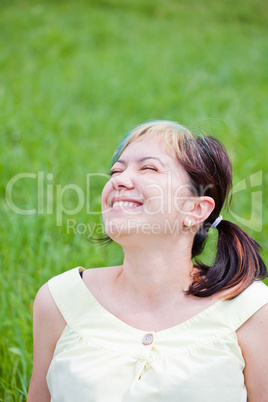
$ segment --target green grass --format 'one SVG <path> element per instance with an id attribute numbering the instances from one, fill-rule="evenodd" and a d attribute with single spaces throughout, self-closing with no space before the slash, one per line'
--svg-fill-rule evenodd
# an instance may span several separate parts
<path id="1" fill-rule="evenodd" d="M 38 288 L 52 276 L 78 265 L 88 267 L 118 264 L 123 255 L 115 244 L 106 249 L 89 244 L 86 236 L 67 229 L 68 219 L 75 219 L 77 223 L 101 224 L 100 215 L 87 215 L 85 206 L 79 213 L 64 215 L 59 226 L 60 214 L 56 214 L 58 191 L 72 182 L 85 191 L 87 173 L 106 173 L 109 167 L 109 160 L 121 137 L 138 123 L 154 118 L 176 120 L 196 131 L 206 131 L 223 141 L 232 158 L 234 169 L 234 184 L 246 179 L 247 188 L 234 195 L 233 213 L 248 220 L 255 214 L 252 222 L 241 226 L 264 246 L 268 235 L 267 200 L 268 179 L 266 150 L 268 126 L 267 114 L 268 60 L 267 5 L 264 1 L 239 0 L 222 2 L 190 0 L 150 0 L 51 1 L 0 1 L 0 172 L 1 176 L 0 307 L 0 401 L 25 401 L 31 373 L 32 357 L 32 304 Z M 16 175 L 23 172 L 36 173 L 44 172 L 44 196 L 38 200 L 37 178 L 30 178 L 16 182 L 12 194 L 14 203 L 24 209 L 38 208 L 41 213 L 44 199 L 44 213 L 23 216 L 12 211 L 7 204 L 5 193 L 8 182 Z M 100 195 L 105 179 L 94 177 L 90 183 L 90 209 L 97 212 L 100 207 Z M 77 197 L 70 191 L 64 194 L 64 206 L 69 209 L 77 207 Z M 262 178 L 253 180 L 256 187 L 250 188 L 249 176 L 262 170 Z M 49 192 L 51 200 L 48 214 L 46 197 Z M 261 192 L 252 202 L 254 190 Z M 224 214 L 238 224 L 237 218 Z"/>

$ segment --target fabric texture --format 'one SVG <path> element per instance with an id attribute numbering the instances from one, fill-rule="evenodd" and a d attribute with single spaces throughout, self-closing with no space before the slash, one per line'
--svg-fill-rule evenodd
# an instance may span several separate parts
<path id="1" fill-rule="evenodd" d="M 228 301 L 220 300 L 200 313 L 178 325 L 158 332 L 138 330 L 120 320 L 102 307 L 88 289 L 78 273 L 85 269 L 78 267 L 52 278 L 49 282 L 50 291 L 67 324 L 56 346 L 53 359 L 48 371 L 47 380 L 52 402 L 194 402 L 247 402 L 247 394 L 243 378 L 244 360 L 237 340 L 236 331 L 247 319 L 268 302 L 268 288 L 264 283 L 256 281 L 234 299 Z"/>

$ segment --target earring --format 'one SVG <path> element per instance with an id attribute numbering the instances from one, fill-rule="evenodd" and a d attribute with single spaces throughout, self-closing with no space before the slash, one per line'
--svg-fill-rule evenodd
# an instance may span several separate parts
<path id="1" fill-rule="evenodd" d="M 191 228 L 192 224 L 191 219 L 188 220 L 187 218 L 188 223 L 186 225 L 184 222 L 184 226 L 188 232 Z"/>

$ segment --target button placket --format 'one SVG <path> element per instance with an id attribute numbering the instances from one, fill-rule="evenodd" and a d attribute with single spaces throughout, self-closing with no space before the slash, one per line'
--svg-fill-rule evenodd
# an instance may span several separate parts
<path id="1" fill-rule="evenodd" d="M 155 334 L 152 332 L 147 332 L 141 339 L 141 357 L 139 366 L 137 379 L 140 380 L 142 376 L 148 365 L 155 340 Z"/>

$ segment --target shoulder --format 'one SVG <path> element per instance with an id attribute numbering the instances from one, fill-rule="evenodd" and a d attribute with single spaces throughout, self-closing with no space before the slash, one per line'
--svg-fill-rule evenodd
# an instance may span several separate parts
<path id="1" fill-rule="evenodd" d="M 245 290 L 239 297 L 241 297 L 243 304 L 247 308 L 252 308 L 252 313 L 239 329 L 238 328 L 237 333 L 241 343 L 245 346 L 249 345 L 251 339 L 255 340 L 259 337 L 261 338 L 264 333 L 268 334 L 268 287 L 263 283 L 259 281 L 256 281 Z M 250 336 L 255 334 L 254 339 Z"/>
<path id="2" fill-rule="evenodd" d="M 47 317 L 51 316 L 58 315 L 59 311 L 56 305 L 49 288 L 48 282 L 47 282 L 39 289 L 36 295 L 34 302 L 34 312 L 37 312 L 36 311 L 42 315 Z"/>
<path id="3" fill-rule="evenodd" d="M 38 400 L 42 401 L 46 401 L 50 400 L 50 396 L 46 381 L 47 372 L 52 359 L 56 344 L 61 335 L 62 332 L 66 325 L 65 321 L 57 307 L 51 294 L 47 283 L 38 290 L 33 307 L 33 368 L 27 401 L 36 401 L 36 395 L 38 395 Z"/>
<path id="4" fill-rule="evenodd" d="M 255 343 L 257 338 L 261 338 L 265 332 L 266 336 L 266 342 L 268 338 L 268 301 L 261 307 L 252 315 L 249 318 L 237 331 L 238 336 L 241 342 L 246 345 L 248 344 L 251 339 Z M 250 336 L 255 334 L 254 339 Z"/>
<path id="5" fill-rule="evenodd" d="M 49 334 L 48 339 L 51 339 L 52 348 L 57 341 L 66 325 L 66 323 L 53 298 L 49 289 L 48 282 L 39 289 L 34 302 L 33 311 L 34 329 L 37 334 L 44 332 Z"/>
<path id="6" fill-rule="evenodd" d="M 267 346 L 268 332 L 268 304 L 265 304 L 252 315 L 237 331 L 238 341 L 242 351 L 245 362 L 244 376 L 248 394 L 248 401 L 254 401 L 263 402 L 267 401 L 268 387 L 268 350 Z"/>

